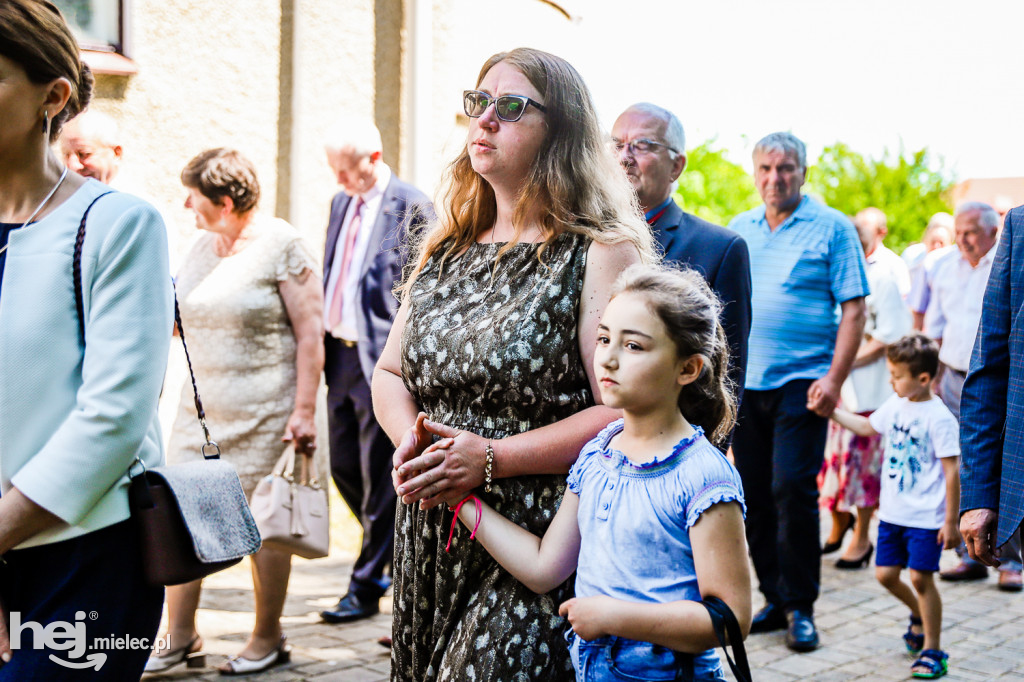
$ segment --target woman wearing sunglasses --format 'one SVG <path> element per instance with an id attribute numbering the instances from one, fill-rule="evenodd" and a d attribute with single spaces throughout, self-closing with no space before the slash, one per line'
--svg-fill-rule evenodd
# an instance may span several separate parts
<path id="1" fill-rule="evenodd" d="M 492 56 L 482 67 L 476 88 L 463 94 L 465 111 L 471 120 L 465 148 L 449 166 L 437 224 L 423 236 L 392 332 L 373 378 L 374 411 L 396 445 L 394 480 L 401 500 L 395 530 L 393 680 L 553 680 L 574 678 L 557 607 L 568 596 L 567 584 L 545 595 L 533 594 L 493 561 L 464 528 L 455 528 L 448 548 L 452 515 L 439 501 L 476 494 L 534 533 L 543 533 L 560 503 L 567 473 L 582 446 L 617 415 L 594 402 L 598 393 L 592 369 L 598 323 L 616 276 L 631 263 L 654 259 L 651 235 L 638 210 L 632 190 L 604 141 L 587 87 L 570 64 L 550 54 L 524 48 Z M 445 449 L 423 452 L 436 436 L 444 441 Z"/>

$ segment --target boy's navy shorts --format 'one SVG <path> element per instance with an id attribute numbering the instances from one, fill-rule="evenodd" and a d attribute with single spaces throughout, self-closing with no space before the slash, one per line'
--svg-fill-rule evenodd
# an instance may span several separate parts
<path id="1" fill-rule="evenodd" d="M 926 529 L 907 527 L 880 520 L 878 530 L 876 567 L 899 566 L 923 572 L 935 572 L 939 570 L 939 559 L 943 548 L 938 539 L 938 529 Z"/>

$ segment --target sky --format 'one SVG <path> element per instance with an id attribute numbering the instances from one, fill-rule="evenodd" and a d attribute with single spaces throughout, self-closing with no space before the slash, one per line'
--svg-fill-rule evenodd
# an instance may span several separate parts
<path id="1" fill-rule="evenodd" d="M 604 125 L 609 129 L 618 113 L 635 101 L 651 101 L 674 111 L 683 120 L 689 148 L 711 137 L 749 170 L 751 148 L 761 136 L 777 130 L 790 130 L 808 144 L 809 161 L 825 146 L 839 140 L 868 155 L 926 148 L 959 178 L 1024 176 L 1024 49 L 1016 41 L 1024 24 L 1024 0 L 885 0 L 564 0 L 560 3 L 575 16 L 565 35 L 564 49 L 553 50 L 573 63 L 590 86 Z"/>

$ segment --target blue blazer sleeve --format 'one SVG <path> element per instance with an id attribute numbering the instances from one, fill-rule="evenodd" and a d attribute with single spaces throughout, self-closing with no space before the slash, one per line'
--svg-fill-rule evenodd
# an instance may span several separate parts
<path id="1" fill-rule="evenodd" d="M 1022 215 L 1019 211 L 1008 214 L 987 285 L 982 315 L 968 374 L 962 392 L 960 429 L 961 451 L 961 512 L 979 508 L 998 509 L 1002 468 L 1004 430 L 1006 425 L 1010 366 L 1009 340 L 1011 329 L 1011 286 L 1013 274 L 1013 233 Z"/>
<path id="2" fill-rule="evenodd" d="M 88 248 L 81 258 L 86 340 L 82 353 L 81 385 L 77 387 L 74 409 L 59 422 L 46 444 L 18 472 L 11 480 L 27 497 L 71 525 L 77 525 L 108 496 L 119 481 L 125 484 L 127 471 L 141 451 L 162 454 L 162 446 L 151 439 L 159 433 L 154 426 L 160 388 L 164 378 L 173 314 L 173 300 L 163 220 L 155 209 L 133 197 L 116 194 L 98 203 L 89 216 Z M 74 325 L 77 344 L 77 316 L 73 308 L 69 312 L 69 325 Z M 67 288 L 71 288 L 71 264 L 68 258 Z M 127 508 L 127 495 L 116 504 Z"/>

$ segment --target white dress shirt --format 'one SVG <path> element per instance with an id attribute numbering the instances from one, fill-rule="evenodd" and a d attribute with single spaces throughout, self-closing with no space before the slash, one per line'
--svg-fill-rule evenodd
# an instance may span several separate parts
<path id="1" fill-rule="evenodd" d="M 864 331 L 865 339 L 871 338 L 890 345 L 912 330 L 912 322 L 910 312 L 904 303 L 899 287 L 897 276 L 887 263 L 869 259 L 867 273 L 871 293 L 866 298 L 867 318 Z M 873 362 L 852 370 L 841 391 L 843 407 L 854 412 L 868 412 L 878 408 L 893 394 L 885 354 Z"/>
<path id="2" fill-rule="evenodd" d="M 334 337 L 354 342 L 358 341 L 357 322 L 359 281 L 370 244 L 373 228 L 382 207 L 384 192 L 391 180 L 392 172 L 386 164 L 380 163 L 378 167 L 377 183 L 361 196 L 363 203 L 360 210 L 361 216 L 361 226 L 354 245 L 354 250 L 344 284 L 341 322 L 334 328 L 330 328 L 330 308 L 338 283 L 344 256 L 345 247 L 359 197 L 355 197 L 349 202 L 339 235 L 327 283 L 325 294 L 324 319 L 325 327 Z"/>
<path id="3" fill-rule="evenodd" d="M 949 252 L 936 262 L 931 279 L 932 289 L 926 317 L 926 333 L 933 338 L 942 340 L 939 360 L 953 369 L 963 372 L 967 371 L 981 317 L 984 295 L 996 249 L 994 245 L 979 262 L 977 266 L 972 267 L 959 250 Z"/>
<path id="4" fill-rule="evenodd" d="M 911 281 L 908 266 L 902 258 L 883 244 L 879 244 L 870 256 L 865 257 L 869 266 L 880 266 L 890 272 L 896 283 L 901 296 L 905 298 L 911 289 Z"/>

